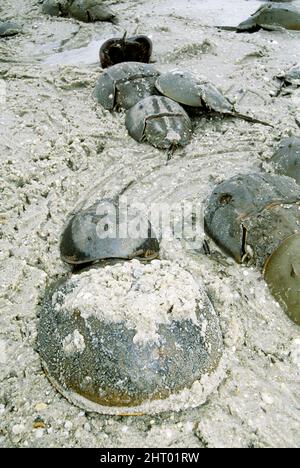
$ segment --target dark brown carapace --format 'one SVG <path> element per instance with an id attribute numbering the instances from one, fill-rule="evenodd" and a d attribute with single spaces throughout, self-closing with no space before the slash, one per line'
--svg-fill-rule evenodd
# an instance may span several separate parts
<path id="1" fill-rule="evenodd" d="M 102 46 L 100 50 L 100 60 L 102 68 L 107 68 L 122 62 L 136 62 L 149 63 L 152 52 L 152 41 L 148 37 L 143 35 L 139 36 L 135 36 L 127 38 L 126 32 L 123 38 L 113 38 L 106 41 Z"/>

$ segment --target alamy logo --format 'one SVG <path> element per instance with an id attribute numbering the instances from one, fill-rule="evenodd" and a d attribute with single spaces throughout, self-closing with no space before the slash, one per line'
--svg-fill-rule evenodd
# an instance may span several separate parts
<path id="1" fill-rule="evenodd" d="M 130 203 L 124 195 L 117 202 L 105 201 L 99 203 L 93 217 L 97 237 L 101 239 L 141 239 L 154 238 L 158 237 L 167 241 L 170 241 L 174 239 L 187 241 L 192 248 L 198 248 L 202 245 L 204 236 L 203 219 L 203 207 L 200 202 L 194 203 L 186 201 L 172 204 L 164 203 L 156 203 L 148 205 L 141 203 Z"/>
<path id="2" fill-rule="evenodd" d="M 6 82 L 2 79 L 0 79 L 0 106 L 5 104 L 6 102 L 6 94 L 7 96 L 6 89 Z"/>

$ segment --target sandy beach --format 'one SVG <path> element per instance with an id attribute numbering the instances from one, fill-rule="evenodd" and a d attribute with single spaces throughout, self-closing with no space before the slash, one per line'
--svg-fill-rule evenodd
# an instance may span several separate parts
<path id="1" fill-rule="evenodd" d="M 300 134 L 300 88 L 276 97 L 277 83 L 273 76 L 300 62 L 300 33 L 295 31 L 260 31 L 253 34 L 239 34 L 214 28 L 221 25 L 236 26 L 263 3 L 255 0 L 155 0 L 107 1 L 117 14 L 119 23 L 82 23 L 72 19 L 49 17 L 43 14 L 38 0 L 1 0 L 0 18 L 14 20 L 22 26 L 22 34 L 0 40 L 0 177 L 1 181 L 0 224 L 0 447 L 144 447 L 237 448 L 300 447 L 300 329 L 286 315 L 273 298 L 258 270 L 238 265 L 223 253 L 208 239 L 214 257 L 189 248 L 181 241 L 162 242 L 161 258 L 184 267 L 204 285 L 219 318 L 224 338 L 226 370 L 218 386 L 202 406 L 137 417 L 109 416 L 86 412 L 68 402 L 51 386 L 42 369 L 36 343 L 39 307 L 47 286 L 71 271 L 60 259 L 59 238 L 68 215 L 88 200 L 91 204 L 98 197 L 113 197 L 125 188 L 128 199 L 147 203 L 175 203 L 184 200 L 202 208 L 215 185 L 236 174 L 272 169 L 269 160 L 282 137 Z M 235 104 L 237 110 L 273 124 L 274 128 L 228 117 L 214 116 L 195 118 L 192 141 L 184 148 L 177 150 L 167 166 L 165 152 L 131 139 L 124 125 L 125 113 L 109 113 L 94 101 L 92 93 L 101 71 L 98 54 L 101 44 L 110 37 L 123 35 L 126 30 L 130 35 L 146 33 L 153 41 L 153 62 L 160 71 L 182 68 L 206 77 L 219 87 Z"/>

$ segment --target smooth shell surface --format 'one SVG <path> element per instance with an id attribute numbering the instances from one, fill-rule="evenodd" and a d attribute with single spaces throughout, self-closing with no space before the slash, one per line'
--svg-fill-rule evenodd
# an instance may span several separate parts
<path id="1" fill-rule="evenodd" d="M 46 374 L 57 389 L 73 403 L 85 409 L 104 413 L 145 412 L 156 412 L 160 401 L 179 392 L 190 388 L 203 377 L 208 377 L 217 367 L 222 354 L 222 340 L 217 316 L 207 296 L 189 272 L 172 263 L 156 261 L 146 265 L 135 261 L 103 268 L 92 269 L 56 284 L 48 292 L 41 309 L 38 337 L 39 352 Z M 162 407 L 165 412 L 168 407 L 166 402 Z"/>
<path id="2" fill-rule="evenodd" d="M 0 21 L 0 37 L 5 37 L 12 36 L 18 34 L 21 30 L 20 26 L 17 24 L 13 22 L 9 21 Z"/>
<path id="3" fill-rule="evenodd" d="M 128 211 L 126 206 L 126 213 L 121 213 L 120 207 L 114 202 L 110 200 L 106 200 L 95 204 L 89 208 L 81 211 L 74 215 L 69 221 L 61 237 L 60 250 L 62 259 L 67 263 L 77 265 L 108 259 L 112 259 L 116 258 L 123 259 L 141 258 L 150 260 L 158 256 L 159 250 L 159 243 L 152 231 L 150 222 L 145 214 L 134 210 Z M 125 214 L 127 219 L 121 217 Z"/>
<path id="4" fill-rule="evenodd" d="M 143 35 L 139 36 L 108 39 L 101 47 L 100 52 L 100 60 L 102 68 L 107 68 L 119 63 L 128 62 L 136 62 L 149 63 L 152 52 L 152 41 L 146 36 Z"/>
<path id="5" fill-rule="evenodd" d="M 277 4 L 268 4 L 260 7 L 249 19 L 242 23 L 238 26 L 237 30 L 241 32 L 245 31 L 249 31 L 261 28 L 269 30 L 275 30 L 279 28 L 283 28 L 291 30 L 300 30 L 300 12 L 298 8 L 293 5 Z"/>
<path id="6" fill-rule="evenodd" d="M 288 237 L 273 254 L 269 259 L 265 267 L 265 279 L 271 291 L 275 298 L 283 307 L 291 319 L 299 325 L 300 325 L 300 234 L 295 234 L 295 235 Z"/>
<path id="7" fill-rule="evenodd" d="M 293 137 L 282 140 L 278 149 L 275 153 L 272 158 L 272 163 L 274 164 L 275 170 L 278 174 L 288 176 L 296 180 L 296 181 L 300 186 L 300 138 Z"/>
<path id="8" fill-rule="evenodd" d="M 94 96 L 99 103 L 106 109 L 111 111 L 115 108 L 120 108 L 129 109 L 143 99 L 156 93 L 155 88 L 155 82 L 160 73 L 153 65 L 136 62 L 127 62 L 114 65 L 103 72 L 99 78 L 94 91 Z"/>
<path id="9" fill-rule="evenodd" d="M 111 21 L 115 18 L 115 14 L 113 12 L 110 8 L 103 4 L 102 0 L 45 0 L 42 7 L 44 13 L 55 16 L 72 17 L 80 21 L 86 22 L 105 21 Z"/>
<path id="10" fill-rule="evenodd" d="M 178 70 L 173 70 L 162 75 L 157 79 L 156 86 L 160 93 L 169 98 L 181 104 L 191 107 L 206 107 L 220 113 L 232 113 L 234 110 L 233 106 L 227 98 L 223 96 L 221 92 L 213 85 L 207 81 L 199 78 L 191 72 Z"/>
<path id="11" fill-rule="evenodd" d="M 300 212 L 299 208 L 300 198 L 300 188 L 291 178 L 266 174 L 253 173 L 253 174 L 235 176 L 216 187 L 211 196 L 205 212 L 205 227 L 207 232 L 221 248 L 227 252 L 239 263 L 251 260 L 262 268 L 266 260 L 278 247 L 284 239 L 295 232 L 300 230 Z"/>
<path id="12" fill-rule="evenodd" d="M 192 132 L 192 126 L 190 118 L 183 108 L 177 102 L 165 97 L 152 96 L 141 101 L 128 111 L 126 117 L 126 126 L 130 135 L 138 142 L 145 140 L 154 146 L 163 149 L 167 149 L 178 146 L 185 146 L 190 140 Z"/>

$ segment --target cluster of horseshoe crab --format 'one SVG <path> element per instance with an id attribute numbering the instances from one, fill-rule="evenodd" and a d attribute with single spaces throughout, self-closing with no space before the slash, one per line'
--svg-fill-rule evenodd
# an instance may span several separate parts
<path id="1" fill-rule="evenodd" d="M 297 7 L 293 5 L 286 5 L 286 1 L 282 0 L 279 2 L 273 2 L 269 1 L 267 4 L 263 5 L 245 21 L 241 23 L 235 28 L 220 27 L 224 29 L 234 30 L 238 32 L 255 32 L 260 29 L 273 30 L 283 29 L 300 30 L 300 13 Z M 72 17 L 78 20 L 87 22 L 100 21 L 116 21 L 116 16 L 114 12 L 100 0 L 42 0 L 42 8 L 43 12 L 50 15 L 66 17 Z"/>
<path id="2" fill-rule="evenodd" d="M 235 31 L 239 33 L 255 32 L 261 29 L 269 30 L 269 31 L 281 29 L 296 30 L 300 30 L 300 11 L 296 6 L 285 4 L 291 0 L 269 0 L 267 4 L 263 5 L 245 21 L 241 23 L 236 27 L 218 26 L 218 28 L 231 31 Z M 108 21 L 115 23 L 117 22 L 117 17 L 114 11 L 100 0 L 38 0 L 42 5 L 42 12 L 48 15 L 62 17 L 68 17 L 85 22 Z M 21 32 L 20 25 L 7 21 L 0 21 L 0 37 L 7 37 Z"/>
<path id="3" fill-rule="evenodd" d="M 125 37 L 118 39 L 111 39 L 104 43 L 100 51 L 100 59 L 103 70 L 94 89 L 94 98 L 108 111 L 126 111 L 126 117 L 125 124 L 130 136 L 140 143 L 145 141 L 158 148 L 172 151 L 178 147 L 187 145 L 192 137 L 193 126 L 192 121 L 193 116 L 205 113 L 212 113 L 244 119 L 249 122 L 272 126 L 271 124 L 260 120 L 250 115 L 237 112 L 232 102 L 215 86 L 206 79 L 198 77 L 190 71 L 182 70 L 175 70 L 162 74 L 150 61 L 152 46 L 151 40 L 145 36 L 137 36 L 130 38 Z M 300 78 L 300 65 L 295 65 L 290 70 L 275 77 L 279 84 L 277 96 L 289 86 L 295 87 L 299 86 Z"/>
<path id="4" fill-rule="evenodd" d="M 208 113 L 212 112 L 233 117 L 241 118 L 250 122 L 273 126 L 251 116 L 238 113 L 228 98 L 221 93 L 218 88 L 207 80 L 198 77 L 189 71 L 175 70 L 161 74 L 154 65 L 136 62 L 123 62 L 112 66 L 103 72 L 99 78 L 94 91 L 95 99 L 107 110 L 126 110 L 126 126 L 129 133 L 136 141 L 141 142 L 145 141 L 160 149 L 174 149 L 188 144 L 192 135 L 192 125 L 191 116 L 198 112 Z"/>
<path id="5" fill-rule="evenodd" d="M 41 306 L 38 333 L 39 350 L 44 370 L 52 384 L 71 402 L 85 409 L 109 414 L 136 414 L 174 409 L 174 402 L 180 410 L 187 391 L 198 397 L 186 403 L 186 407 L 203 403 L 219 382 L 217 374 L 223 356 L 223 341 L 218 317 L 202 285 L 183 267 L 159 258 L 160 243 L 144 213 L 138 214 L 141 223 L 147 227 L 145 233 L 138 236 L 101 236 L 98 229 L 105 221 L 105 206 L 110 205 L 116 210 L 116 234 L 120 228 L 117 198 L 113 200 L 99 200 L 90 206 L 88 201 L 69 218 L 61 235 L 60 250 L 62 260 L 73 268 L 73 272 L 49 287 Z M 300 288 L 300 234 L 299 219 L 300 197 L 300 139 L 295 138 L 283 141 L 272 159 L 275 174 L 252 174 L 236 176 L 217 186 L 208 201 L 205 216 L 205 230 L 216 243 L 240 263 L 254 264 L 261 269 L 273 294 L 294 321 L 300 324 L 299 294 Z M 215 113 L 265 125 L 269 124 L 251 116 L 239 114 L 228 98 L 210 82 L 187 71 L 176 70 L 163 74 L 151 63 L 152 41 L 145 36 L 124 37 L 105 41 L 100 51 L 102 70 L 93 95 L 106 110 L 126 110 L 126 126 L 130 135 L 138 142 L 146 141 L 158 148 L 170 151 L 189 142 L 192 136 L 192 116 L 199 113 Z M 80 21 L 116 21 L 116 15 L 99 0 L 42 0 L 42 9 L 45 14 L 74 18 Z M 300 29 L 299 13 L 292 7 L 277 3 L 263 6 L 248 20 L 235 29 L 240 32 L 279 28 Z M 296 66 L 276 78 L 280 85 L 279 93 L 289 86 L 300 86 L 300 67 Z M 4 37 L 20 33 L 18 24 L 0 21 L 0 36 Z"/>
<path id="6" fill-rule="evenodd" d="M 203 403 L 219 381 L 217 376 L 223 352 L 222 334 L 216 313 L 202 285 L 187 271 L 176 264 L 159 259 L 160 246 L 150 222 L 142 211 L 138 214 L 142 224 L 147 225 L 146 233 L 139 237 L 99 237 L 99 225 L 103 224 L 105 205 L 110 204 L 118 214 L 118 198 L 111 200 L 99 200 L 90 207 L 88 200 L 68 221 L 61 236 L 60 249 L 62 260 L 72 266 L 81 268 L 81 272 L 62 279 L 48 289 L 41 310 L 38 336 L 41 359 L 49 380 L 69 401 L 87 410 L 110 414 L 139 414 L 160 412 L 175 407 L 180 409 L 187 391 L 202 396 L 186 403 L 186 407 Z M 299 263 L 300 231 L 299 219 L 300 197 L 300 138 L 290 138 L 283 141 L 271 160 L 275 174 L 255 173 L 233 177 L 216 187 L 207 203 L 205 215 L 205 227 L 207 234 L 239 263 L 255 265 L 261 269 L 273 295 L 296 323 L 300 324 L 299 303 L 300 279 Z M 112 109 L 118 106 L 134 108 L 139 104 L 130 105 L 143 92 L 152 92 L 154 86 L 164 87 L 164 78 L 170 83 L 170 77 L 158 74 L 151 65 L 133 62 L 113 66 L 102 74 L 105 98 Z M 128 81 L 120 80 L 116 86 L 114 79 L 115 70 L 135 72 L 134 87 Z M 214 105 L 231 115 L 235 112 L 231 104 L 221 95 Z M 171 112 L 176 102 L 166 97 L 159 97 L 164 101 L 166 117 L 174 117 Z M 207 85 L 206 99 L 214 101 L 215 88 Z M 191 93 L 186 93 L 187 105 L 194 106 L 197 98 Z M 152 107 L 158 96 L 147 96 L 142 102 L 151 99 Z M 175 85 L 169 87 L 170 96 L 178 84 L 175 78 Z M 146 131 L 154 139 L 151 124 Z M 178 76 L 179 83 L 183 78 L 181 72 Z M 118 229 L 120 220 L 117 215 L 116 222 Z M 193 76 L 189 86 L 193 90 Z M 97 93 L 102 88 L 97 82 Z M 204 378 L 205 385 L 198 390 Z"/>
<path id="7" fill-rule="evenodd" d="M 215 188 L 208 202 L 205 215 L 205 228 L 207 233 L 221 248 L 235 259 L 237 263 L 253 264 L 262 270 L 265 279 L 273 295 L 286 311 L 290 318 L 300 325 L 300 215 L 300 139 L 294 137 L 283 140 L 271 160 L 275 174 L 261 173 L 254 173 L 236 176 L 222 183 Z"/>
<path id="8" fill-rule="evenodd" d="M 81 272 L 62 279 L 48 289 L 41 309 L 38 333 L 39 350 L 44 370 L 52 384 L 71 402 L 87 410 L 110 414 L 136 414 L 160 411 L 173 408 L 176 401 L 180 408 L 187 388 L 192 392 L 198 388 L 197 404 L 203 403 L 217 383 L 215 379 L 222 354 L 222 336 L 217 315 L 204 289 L 188 271 L 174 263 L 158 259 L 160 246 L 149 221 L 142 212 L 129 214 L 128 222 L 137 217 L 147 228 L 144 235 L 133 237 L 103 237 L 99 235 L 99 227 L 104 221 L 107 205 L 118 211 L 118 201 L 114 200 L 98 200 L 91 206 L 83 207 L 69 219 L 62 233 L 60 245 L 61 258 L 70 265 L 82 268 Z M 205 389 L 199 393 L 198 385 L 204 377 Z M 120 218 L 116 215 L 116 229 L 120 229 Z"/>
<path id="9" fill-rule="evenodd" d="M 111 200 L 99 200 L 92 205 L 86 200 L 78 211 L 70 216 L 61 236 L 60 249 L 62 260 L 73 267 L 81 268 L 80 272 L 66 277 L 51 285 L 47 291 L 41 309 L 38 333 L 39 351 L 44 369 L 53 386 L 71 402 L 87 410 L 110 414 L 136 414 L 153 413 L 175 408 L 182 409 L 182 400 L 188 406 L 201 404 L 220 381 L 217 376 L 223 352 L 222 336 L 218 318 L 204 288 L 188 271 L 174 263 L 159 259 L 160 245 L 149 220 L 142 211 L 138 215 L 140 222 L 147 226 L 146 234 L 136 237 L 103 237 L 99 235 L 99 225 L 105 230 L 104 223 L 108 203 L 118 213 L 118 198 Z M 299 294 L 300 290 L 300 225 L 299 220 L 300 198 L 300 138 L 284 139 L 271 159 L 274 173 L 253 173 L 236 176 L 218 185 L 207 202 L 205 214 L 205 228 L 207 233 L 219 246 L 239 263 L 254 265 L 261 269 L 273 295 L 296 323 L 300 324 Z M 185 400 L 187 391 L 201 399 Z M 120 219 L 118 214 L 115 225 L 119 228 Z M 136 220 L 137 212 L 131 215 Z"/>

